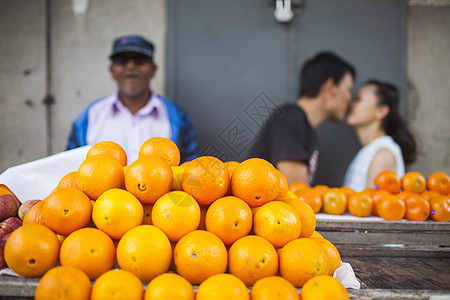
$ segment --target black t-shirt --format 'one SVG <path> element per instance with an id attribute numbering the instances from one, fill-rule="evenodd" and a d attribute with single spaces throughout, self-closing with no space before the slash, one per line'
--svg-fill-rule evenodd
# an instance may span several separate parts
<path id="1" fill-rule="evenodd" d="M 318 149 L 316 133 L 309 123 L 305 113 L 302 108 L 295 104 L 287 104 L 281 107 L 281 114 L 277 117 L 272 117 L 268 120 L 260 131 L 256 140 L 250 149 L 250 157 L 257 157 L 265 159 L 269 161 L 274 165 L 281 161 L 288 160 L 295 160 L 304 162 L 308 167 L 308 181 L 311 184 L 317 169 L 318 155 Z"/>

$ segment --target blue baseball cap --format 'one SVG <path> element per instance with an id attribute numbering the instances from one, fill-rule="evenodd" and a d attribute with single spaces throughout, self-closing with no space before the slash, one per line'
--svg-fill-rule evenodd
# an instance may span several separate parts
<path id="1" fill-rule="evenodd" d="M 112 48 L 112 52 L 109 57 L 110 59 L 114 56 L 121 53 L 128 52 L 134 52 L 138 53 L 143 54 L 151 58 L 153 58 L 154 47 L 152 43 L 144 38 L 140 36 L 124 36 L 118 38 L 114 40 Z"/>

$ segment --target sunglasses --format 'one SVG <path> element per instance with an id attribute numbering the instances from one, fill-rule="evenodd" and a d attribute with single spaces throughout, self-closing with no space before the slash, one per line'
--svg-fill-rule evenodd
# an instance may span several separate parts
<path id="1" fill-rule="evenodd" d="M 123 66 L 125 65 L 131 60 L 137 65 L 142 65 L 148 62 L 151 62 L 151 60 L 148 56 L 142 55 L 118 55 L 112 58 L 113 63 L 119 65 Z"/>

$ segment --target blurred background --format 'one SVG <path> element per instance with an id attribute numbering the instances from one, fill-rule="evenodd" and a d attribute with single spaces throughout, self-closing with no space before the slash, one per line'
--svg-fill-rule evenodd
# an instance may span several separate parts
<path id="1" fill-rule="evenodd" d="M 202 154 L 214 155 L 224 160 L 243 160 L 250 145 L 268 114 L 279 105 L 297 100 L 299 69 L 305 60 L 320 50 L 333 51 L 353 64 L 358 69 L 355 90 L 367 79 L 375 78 L 392 82 L 401 89 L 401 111 L 416 136 L 419 147 L 419 158 L 408 170 L 418 171 L 427 176 L 436 171 L 450 172 L 450 0 L 291 0 L 293 18 L 285 23 L 273 17 L 277 0 L 129 0 L 1 0 L 0 53 L 0 174 L 10 167 L 64 151 L 72 121 L 90 102 L 115 91 L 115 84 L 108 71 L 108 57 L 113 39 L 121 35 L 140 34 L 153 41 L 156 47 L 155 58 L 158 70 L 151 89 L 178 103 L 191 115 L 201 144 Z M 318 128 L 320 144 L 319 168 L 315 184 L 340 186 L 347 166 L 360 147 L 353 131 L 343 124 L 326 122 Z"/>

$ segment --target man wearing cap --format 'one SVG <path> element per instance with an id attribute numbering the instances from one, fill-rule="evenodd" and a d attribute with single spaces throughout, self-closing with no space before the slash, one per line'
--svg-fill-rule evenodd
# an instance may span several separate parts
<path id="1" fill-rule="evenodd" d="M 124 36 L 116 39 L 113 43 L 112 52 L 109 57 L 111 60 L 110 71 L 118 86 L 118 91 L 113 94 L 92 102 L 74 121 L 67 145 L 67 150 L 86 145 L 92 145 L 102 141 L 114 141 L 123 147 L 127 154 L 129 164 L 137 159 L 139 150 L 142 144 L 148 139 L 155 136 L 160 136 L 168 138 L 175 142 L 180 150 L 181 162 L 188 161 L 198 156 L 198 144 L 190 116 L 174 103 L 158 94 L 153 93 L 150 88 L 150 81 L 154 77 L 157 67 L 153 61 L 154 47 L 152 43 L 139 36 Z"/>

